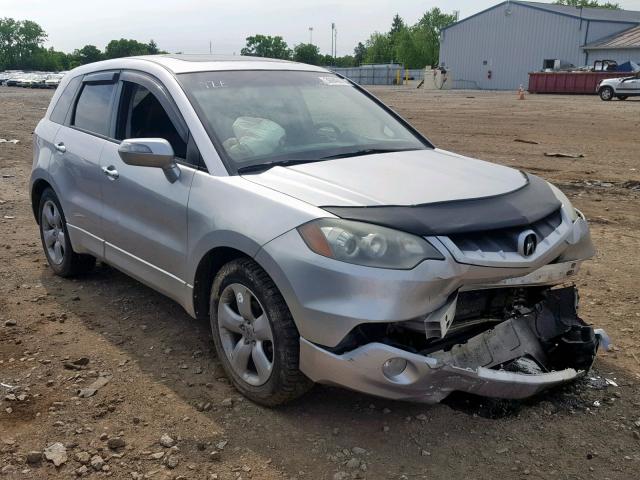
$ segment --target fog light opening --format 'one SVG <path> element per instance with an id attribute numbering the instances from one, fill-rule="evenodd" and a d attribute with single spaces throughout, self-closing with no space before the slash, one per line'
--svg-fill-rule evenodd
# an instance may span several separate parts
<path id="1" fill-rule="evenodd" d="M 390 380 L 394 380 L 406 370 L 407 366 L 407 360 L 400 358 L 396 357 L 387 360 L 383 363 L 382 367 L 382 371 L 385 376 Z"/>

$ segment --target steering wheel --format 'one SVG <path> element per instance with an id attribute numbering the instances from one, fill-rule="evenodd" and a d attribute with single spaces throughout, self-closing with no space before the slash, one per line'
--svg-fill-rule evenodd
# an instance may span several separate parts
<path id="1" fill-rule="evenodd" d="M 335 141 L 339 139 L 343 132 L 339 127 L 334 124 L 330 122 L 319 122 L 314 124 L 314 125 L 319 136 L 329 141 Z"/>

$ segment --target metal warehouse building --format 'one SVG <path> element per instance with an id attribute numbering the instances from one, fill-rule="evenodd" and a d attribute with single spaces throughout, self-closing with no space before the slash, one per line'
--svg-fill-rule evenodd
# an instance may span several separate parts
<path id="1" fill-rule="evenodd" d="M 538 71 L 546 67 L 552 67 L 555 61 L 578 66 L 590 65 L 596 60 L 608 59 L 623 63 L 630 60 L 640 63 L 640 12 L 634 11 L 597 8 L 584 8 L 525 1 L 506 1 L 462 20 L 445 28 L 441 33 L 440 64 L 448 70 L 453 82 L 453 88 L 516 89 L 521 85 L 527 86 L 529 72 Z"/>

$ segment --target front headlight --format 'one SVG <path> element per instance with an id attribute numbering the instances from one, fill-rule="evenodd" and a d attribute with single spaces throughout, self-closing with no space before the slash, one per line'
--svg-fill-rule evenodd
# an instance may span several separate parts
<path id="1" fill-rule="evenodd" d="M 562 204 L 566 211 L 569 215 L 572 221 L 576 221 L 578 217 L 578 214 L 576 210 L 572 205 L 570 201 L 562 191 L 552 184 L 548 182 L 549 185 L 556 197 Z"/>
<path id="2" fill-rule="evenodd" d="M 310 222 L 298 227 L 298 231 L 307 245 L 313 252 L 326 257 L 345 262 L 364 266 L 393 269 L 411 269 L 421 262 L 426 259 L 444 260 L 444 256 L 423 238 L 403 232 L 371 224 L 332 218 L 322 218 Z"/>

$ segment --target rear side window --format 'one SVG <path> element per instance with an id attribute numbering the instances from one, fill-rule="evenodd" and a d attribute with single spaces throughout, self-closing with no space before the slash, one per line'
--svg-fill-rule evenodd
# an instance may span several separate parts
<path id="1" fill-rule="evenodd" d="M 59 98 L 50 116 L 50 120 L 56 123 L 64 124 L 68 112 L 82 79 L 81 75 L 70 80 L 66 87 Z"/>
<path id="2" fill-rule="evenodd" d="M 110 107 L 112 98 L 116 85 L 115 83 L 97 83 L 99 84 L 86 83 L 83 88 L 77 102 L 72 124 L 81 129 L 104 136 L 109 136 L 109 132 L 111 113 Z"/>

